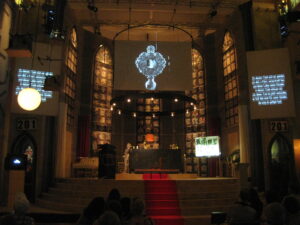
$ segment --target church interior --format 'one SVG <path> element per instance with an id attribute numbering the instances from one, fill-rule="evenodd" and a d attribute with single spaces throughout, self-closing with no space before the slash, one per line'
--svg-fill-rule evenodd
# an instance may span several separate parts
<path id="1" fill-rule="evenodd" d="M 0 5 L 0 216 L 12 209 L 15 193 L 24 192 L 31 204 L 33 213 L 52 213 L 61 215 L 61 220 L 52 223 L 73 224 L 86 205 L 96 196 L 106 197 L 111 189 L 116 188 L 126 197 L 139 197 L 145 201 L 145 212 L 158 224 L 194 225 L 199 224 L 222 224 L 211 220 L 213 213 L 229 214 L 228 209 L 236 200 L 241 189 L 254 188 L 262 197 L 268 192 L 276 192 L 281 199 L 291 193 L 300 194 L 300 0 L 73 0 L 1 0 Z M 35 215 L 39 225 L 43 219 Z"/>

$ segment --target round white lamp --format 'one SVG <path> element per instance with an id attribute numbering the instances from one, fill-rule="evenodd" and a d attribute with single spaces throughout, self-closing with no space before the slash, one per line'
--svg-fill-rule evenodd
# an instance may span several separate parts
<path id="1" fill-rule="evenodd" d="M 41 102 L 41 96 L 39 92 L 36 89 L 32 88 L 28 87 L 30 88 L 25 88 L 20 91 L 17 98 L 18 103 L 21 108 L 25 110 L 30 111 L 34 110 L 39 107 L 39 106 Z"/>

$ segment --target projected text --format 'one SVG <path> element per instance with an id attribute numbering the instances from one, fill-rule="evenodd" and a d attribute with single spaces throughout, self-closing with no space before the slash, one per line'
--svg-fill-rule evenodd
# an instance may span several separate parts
<path id="1" fill-rule="evenodd" d="M 258 103 L 258 105 L 273 105 L 282 104 L 283 100 L 285 100 L 288 98 L 286 89 L 285 91 L 284 89 L 285 85 L 285 75 L 283 74 L 276 74 L 272 75 L 254 76 L 252 78 L 252 86 L 254 90 L 254 93 L 252 93 L 252 101 Z"/>

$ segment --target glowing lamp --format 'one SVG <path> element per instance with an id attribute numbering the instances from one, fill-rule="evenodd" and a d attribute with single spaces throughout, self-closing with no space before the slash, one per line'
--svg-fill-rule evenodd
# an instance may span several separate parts
<path id="1" fill-rule="evenodd" d="M 23 0 L 15 0 L 15 3 L 19 6 L 22 4 Z"/>
<path id="2" fill-rule="evenodd" d="M 20 107 L 25 110 L 30 111 L 34 110 L 38 108 L 41 102 L 41 96 L 39 92 L 36 89 L 32 88 L 25 88 L 21 90 L 18 95 L 17 100 Z"/>
<path id="3" fill-rule="evenodd" d="M 146 134 L 145 136 L 145 140 L 148 142 L 154 142 L 154 135 L 152 134 Z"/>

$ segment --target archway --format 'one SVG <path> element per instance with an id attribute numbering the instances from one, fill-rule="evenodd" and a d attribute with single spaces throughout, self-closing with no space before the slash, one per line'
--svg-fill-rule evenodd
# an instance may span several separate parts
<path id="1" fill-rule="evenodd" d="M 269 157 L 270 182 L 270 190 L 276 192 L 280 198 L 284 196 L 288 193 L 289 189 L 294 186 L 296 181 L 293 180 L 295 171 L 294 172 L 293 150 L 290 143 L 284 136 L 280 134 L 276 134 L 270 142 L 268 151 Z"/>
<path id="2" fill-rule="evenodd" d="M 37 152 L 36 141 L 29 133 L 25 132 L 17 136 L 13 142 L 11 150 L 11 153 L 16 154 L 25 154 L 27 157 L 27 164 L 25 174 L 25 182 L 24 191 L 26 195 L 31 202 L 35 202 L 35 189 L 36 167 L 36 158 Z"/>

